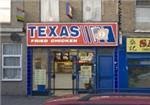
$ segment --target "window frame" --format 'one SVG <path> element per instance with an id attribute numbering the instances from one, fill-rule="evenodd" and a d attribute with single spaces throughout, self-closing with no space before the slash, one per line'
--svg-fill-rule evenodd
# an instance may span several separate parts
<path id="1" fill-rule="evenodd" d="M 22 81 L 22 44 L 20 43 L 2 43 L 2 81 Z M 3 72 L 5 68 L 11 68 L 9 69 L 14 68 L 12 69 L 16 68 L 21 70 L 20 73 L 20 78 L 18 79 L 7 79 L 3 78 L 3 73 L 5 72 Z M 15 44 L 19 44 L 21 47 L 20 51 L 21 50 L 20 54 L 12 55 L 14 54 L 10 55 L 12 54 L 7 55 L 3 54 L 3 49 L 5 44 L 6 45 L 7 44 L 12 44 L 10 45 Z M 20 65 L 18 66 L 4 66 L 4 57 L 19 57 L 20 59 Z"/>
<path id="2" fill-rule="evenodd" d="M 10 8 L 0 8 L 1 9 L 9 10 L 10 14 L 9 12 L 9 22 L 8 20 L 6 21 L 0 21 L 0 24 L 6 24 L 4 23 L 8 24 L 6 23 L 11 23 L 11 17 L 12 13 L 11 15 L 12 11 L 12 0 L 10 0 L 9 4 L 10 2 Z"/>

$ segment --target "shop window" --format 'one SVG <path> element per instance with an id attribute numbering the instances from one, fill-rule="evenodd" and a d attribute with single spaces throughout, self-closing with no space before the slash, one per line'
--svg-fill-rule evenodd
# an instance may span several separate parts
<path id="1" fill-rule="evenodd" d="M 11 21 L 11 0 L 0 0 L 0 15 L 1 13 L 0 18 L 0 23 L 10 23 Z"/>
<path id="2" fill-rule="evenodd" d="M 58 21 L 59 21 L 59 0 L 41 0 L 41 21 L 43 22 Z"/>
<path id="3" fill-rule="evenodd" d="M 143 67 L 129 67 L 128 74 L 129 72 L 128 76 L 129 74 L 128 78 L 129 77 L 128 81 L 129 79 L 129 88 L 150 88 L 150 82 L 149 84 L 150 78 L 150 67 L 146 67 L 142 66 Z"/>
<path id="4" fill-rule="evenodd" d="M 13 80 L 15 81 L 16 80 L 22 80 L 22 49 L 21 44 L 3 44 L 2 63 L 2 80 L 7 80 L 5 81 L 9 80 L 7 81 L 11 80 L 9 81 Z"/>
<path id="5" fill-rule="evenodd" d="M 148 0 L 137 0 L 136 3 L 136 17 L 135 15 L 136 19 L 136 31 L 150 31 L 149 29 L 150 27 L 150 11 L 149 13 L 150 9 L 150 1 Z"/>
<path id="6" fill-rule="evenodd" d="M 137 66 L 140 65 L 138 66 L 144 65 L 142 66 L 146 65 L 144 66 L 149 65 L 150 65 L 150 59 L 140 60 L 142 59 L 129 59 L 128 62 L 129 65 L 132 66 Z"/>

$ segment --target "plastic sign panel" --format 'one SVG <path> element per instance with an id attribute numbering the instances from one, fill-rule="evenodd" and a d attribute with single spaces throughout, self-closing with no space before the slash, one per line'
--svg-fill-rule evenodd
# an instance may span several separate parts
<path id="1" fill-rule="evenodd" d="M 117 46 L 118 44 L 118 28 L 117 23 L 61 23 L 63 24 L 59 23 L 28 23 L 27 26 L 27 45 L 30 46 Z"/>
<path id="2" fill-rule="evenodd" d="M 126 46 L 127 52 L 150 52 L 150 38 L 127 38 L 127 44 L 126 42 L 127 45 Z"/>

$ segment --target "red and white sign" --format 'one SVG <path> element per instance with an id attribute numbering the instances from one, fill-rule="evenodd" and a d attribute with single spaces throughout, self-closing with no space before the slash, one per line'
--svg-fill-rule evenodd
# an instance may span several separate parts
<path id="1" fill-rule="evenodd" d="M 28 23 L 27 26 L 27 45 L 30 46 L 117 46 L 118 44 L 118 27 L 117 23 Z"/>

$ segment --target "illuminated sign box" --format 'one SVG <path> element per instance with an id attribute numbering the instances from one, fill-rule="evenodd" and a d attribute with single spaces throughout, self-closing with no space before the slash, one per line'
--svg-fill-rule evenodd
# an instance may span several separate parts
<path id="1" fill-rule="evenodd" d="M 127 38 L 126 48 L 127 52 L 150 52 L 150 38 Z"/>
<path id="2" fill-rule="evenodd" d="M 28 23 L 27 26 L 27 45 L 30 46 L 117 46 L 118 44 L 118 27 L 117 23 L 46 23 Z"/>

